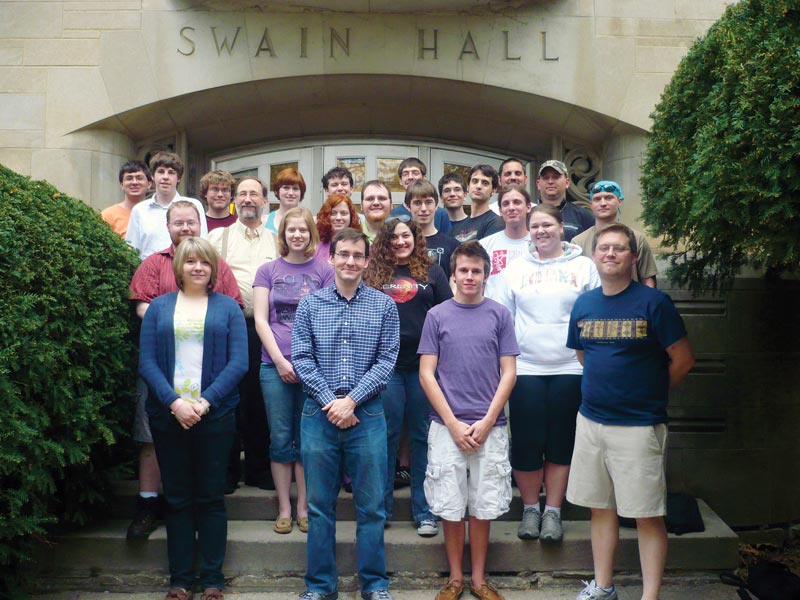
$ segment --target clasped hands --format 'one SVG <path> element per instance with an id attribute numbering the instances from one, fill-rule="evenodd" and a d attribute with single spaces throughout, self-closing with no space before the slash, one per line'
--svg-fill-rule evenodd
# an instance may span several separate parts
<path id="1" fill-rule="evenodd" d="M 494 424 L 485 418 L 469 425 L 461 421 L 455 420 L 447 426 L 452 439 L 461 450 L 467 452 L 474 452 L 478 450 L 486 440 Z"/>
<path id="2" fill-rule="evenodd" d="M 210 408 L 210 404 L 206 399 L 201 397 L 197 402 L 192 402 L 179 398 L 174 401 L 170 406 L 171 411 L 183 429 L 187 430 L 199 423 L 202 417 L 207 414 Z"/>
<path id="3" fill-rule="evenodd" d="M 354 426 L 361 421 L 354 415 L 354 410 L 357 405 L 355 401 L 348 395 L 343 398 L 338 398 L 321 408 L 326 413 L 328 420 L 337 427 L 341 429 L 346 429 Z"/>

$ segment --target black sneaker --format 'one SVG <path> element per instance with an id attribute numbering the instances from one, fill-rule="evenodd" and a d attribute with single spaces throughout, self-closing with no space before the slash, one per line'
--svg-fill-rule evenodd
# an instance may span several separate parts
<path id="1" fill-rule="evenodd" d="M 152 532 L 157 528 L 161 506 L 161 497 L 147 498 L 143 498 L 139 495 L 137 512 L 127 529 L 127 540 L 147 540 Z"/>
<path id="2" fill-rule="evenodd" d="M 394 489 L 398 489 L 410 486 L 411 478 L 410 472 L 408 467 L 400 466 L 396 468 L 394 483 Z"/>

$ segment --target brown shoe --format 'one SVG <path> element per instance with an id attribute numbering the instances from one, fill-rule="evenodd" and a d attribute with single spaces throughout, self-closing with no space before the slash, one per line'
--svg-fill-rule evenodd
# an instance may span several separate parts
<path id="1" fill-rule="evenodd" d="M 224 600 L 224 596 L 221 590 L 217 588 L 208 588 L 202 593 L 201 600 Z"/>
<path id="2" fill-rule="evenodd" d="M 490 582 L 486 581 L 479 589 L 475 589 L 471 584 L 469 593 L 480 600 L 504 600 L 504 598 Z"/>
<path id="3" fill-rule="evenodd" d="M 464 589 L 464 583 L 461 581 L 451 580 L 439 591 L 435 599 L 436 600 L 458 600 Z"/>
<path id="4" fill-rule="evenodd" d="M 308 517 L 298 517 L 296 521 L 299 529 L 302 533 L 308 533 L 309 527 L 309 522 Z"/>
<path id="5" fill-rule="evenodd" d="M 182 588 L 170 588 L 165 597 L 165 600 L 192 600 L 193 596 L 193 593 Z"/>
<path id="6" fill-rule="evenodd" d="M 278 517 L 275 521 L 274 527 L 274 531 L 280 534 L 287 534 L 291 532 L 293 528 L 293 523 L 291 518 Z"/>

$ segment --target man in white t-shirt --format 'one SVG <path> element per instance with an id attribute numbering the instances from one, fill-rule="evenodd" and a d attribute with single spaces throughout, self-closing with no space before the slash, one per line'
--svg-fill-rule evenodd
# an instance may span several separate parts
<path id="1" fill-rule="evenodd" d="M 498 202 L 501 216 L 505 224 L 504 230 L 483 238 L 480 242 L 491 258 L 491 272 L 486 284 L 485 293 L 487 297 L 493 298 L 493 293 L 498 277 L 511 261 L 524 255 L 529 250 L 530 238 L 528 227 L 528 217 L 532 208 L 530 193 L 520 185 L 511 185 L 501 188 L 498 194 Z"/>
<path id="2" fill-rule="evenodd" d="M 155 194 L 149 199 L 141 201 L 132 209 L 125 240 L 138 251 L 142 259 L 169 246 L 171 241 L 167 227 L 167 212 L 171 205 L 178 200 L 186 200 L 196 205 L 200 215 L 200 237 L 205 238 L 208 233 L 205 210 L 201 203 L 196 198 L 182 197 L 177 191 L 177 186 L 181 180 L 184 170 L 183 162 L 177 154 L 163 151 L 155 154 L 150 161 L 150 168 L 155 186 Z"/>

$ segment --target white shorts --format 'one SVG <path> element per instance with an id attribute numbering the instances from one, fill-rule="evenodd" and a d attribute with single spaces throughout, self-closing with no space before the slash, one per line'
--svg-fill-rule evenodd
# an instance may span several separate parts
<path id="1" fill-rule="evenodd" d="M 567 490 L 567 498 L 572 504 L 602 509 L 615 509 L 620 516 L 632 518 L 641 518 L 662 516 L 666 515 L 666 489 L 665 464 L 667 441 L 667 424 L 640 426 L 620 426 L 604 425 L 590 420 L 579 413 L 577 417 L 576 436 Z"/>
<path id="2" fill-rule="evenodd" d="M 432 513 L 447 521 L 459 521 L 463 519 L 468 507 L 470 516 L 483 520 L 494 520 L 508 511 L 511 498 L 511 471 L 507 427 L 493 427 L 484 444 L 476 452 L 465 452 L 458 448 L 445 426 L 433 421 L 430 426 L 428 436 L 428 463 L 424 485 L 425 494 Z"/>

